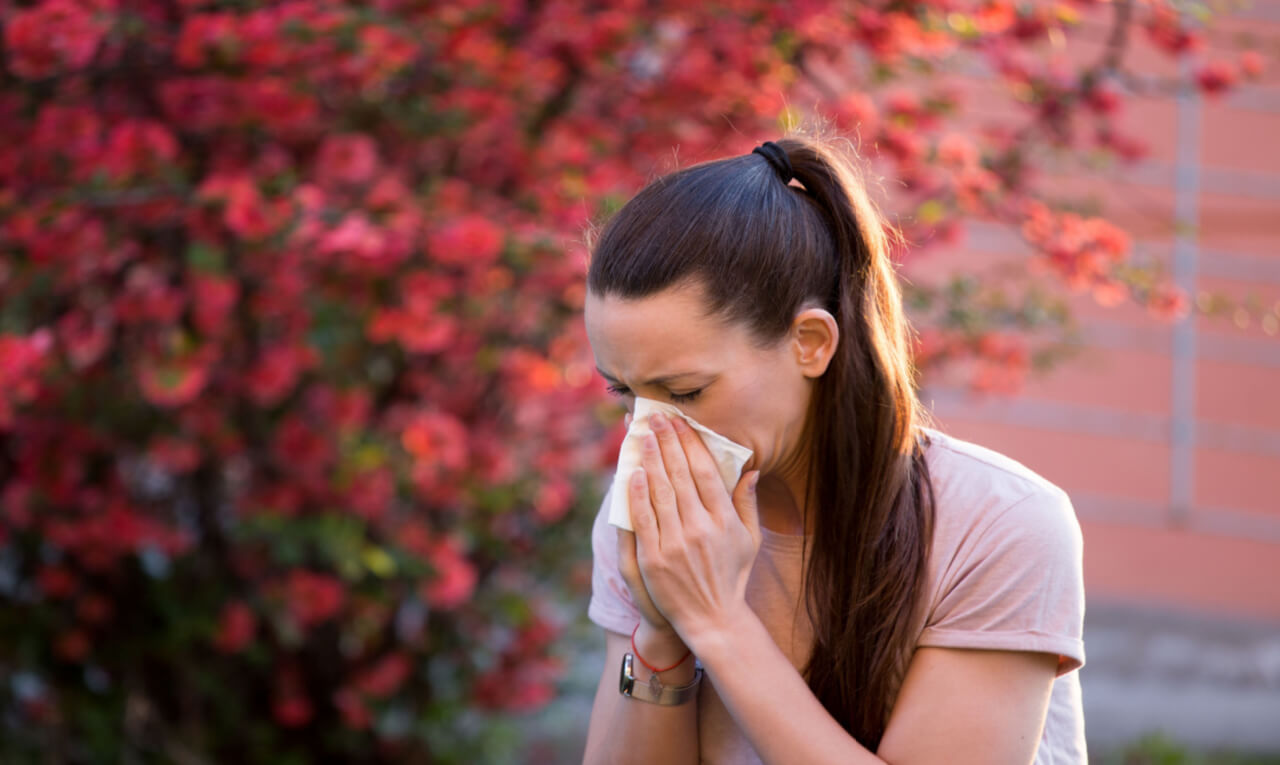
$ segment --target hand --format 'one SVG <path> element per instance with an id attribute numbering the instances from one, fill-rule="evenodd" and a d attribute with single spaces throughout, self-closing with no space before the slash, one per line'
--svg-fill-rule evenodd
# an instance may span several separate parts
<path id="1" fill-rule="evenodd" d="M 637 549 L 635 533 L 621 528 L 617 528 L 618 557 L 620 572 L 644 621 L 648 623 L 649 627 L 655 634 L 668 636 L 674 639 L 680 639 L 673 627 L 664 615 L 655 606 L 644 583 L 637 561 Z M 632 415 L 628 412 L 624 418 L 625 429 L 630 430 Z"/>
<path id="2" fill-rule="evenodd" d="M 758 470 L 741 477 L 731 497 L 725 489 L 716 464 L 699 437 L 682 419 L 655 414 L 649 420 L 655 435 L 646 436 L 642 466 L 630 480 L 630 502 L 636 541 L 636 557 L 644 586 L 656 608 L 695 652 L 697 639 L 731 622 L 745 607 L 745 587 L 761 542 L 755 490 Z"/>

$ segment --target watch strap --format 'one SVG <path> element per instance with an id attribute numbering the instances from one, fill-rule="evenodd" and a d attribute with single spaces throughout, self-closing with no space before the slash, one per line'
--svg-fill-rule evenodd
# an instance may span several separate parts
<path id="1" fill-rule="evenodd" d="M 620 692 L 623 696 L 665 706 L 682 704 L 696 696 L 702 677 L 703 669 L 695 664 L 694 678 L 687 684 L 680 686 L 664 685 L 657 674 L 653 674 L 647 682 L 641 682 L 636 679 L 634 672 L 634 655 L 628 651 L 623 657 L 620 675 Z"/>

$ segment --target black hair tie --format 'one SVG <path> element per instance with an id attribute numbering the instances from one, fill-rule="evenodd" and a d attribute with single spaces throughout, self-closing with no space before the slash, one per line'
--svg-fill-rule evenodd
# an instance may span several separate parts
<path id="1" fill-rule="evenodd" d="M 753 149 L 751 153 L 758 153 L 765 157 L 781 178 L 784 184 L 789 183 L 794 177 L 794 171 L 785 150 L 772 141 L 767 141 Z"/>

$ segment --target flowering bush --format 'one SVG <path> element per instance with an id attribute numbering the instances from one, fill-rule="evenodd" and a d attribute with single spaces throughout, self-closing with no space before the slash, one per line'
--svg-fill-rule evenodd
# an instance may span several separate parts
<path id="1" fill-rule="evenodd" d="M 1019 9 L 1009 2 L 872 4 L 738 2 L 721 7 L 668 3 L 317 1 L 0 0 L 0 528 L 0 749 L 6 761 L 118 762 L 509 761 L 494 735 L 507 716 L 539 708 L 553 696 L 564 666 L 555 648 L 565 601 L 582 611 L 589 563 L 583 535 L 621 437 L 616 408 L 603 398 L 578 317 L 583 297 L 582 223 L 606 214 L 636 189 L 674 145 L 690 159 L 743 151 L 802 116 L 788 104 L 815 100 L 841 130 L 860 130 L 869 158 L 905 185 L 893 208 L 916 250 L 951 240 L 966 217 L 1012 222 L 1053 274 L 1110 302 L 1134 299 L 1176 316 L 1185 299 L 1153 276 L 1125 268 L 1129 240 L 1106 221 L 1062 212 L 1036 198 L 1031 182 L 1038 146 L 1093 142 L 1125 159 L 1141 147 L 1109 126 L 1121 100 L 1123 39 L 1097 67 L 1071 72 L 1043 53 L 1045 38 L 1069 34 L 1084 13 L 1115 13 L 1116 29 L 1140 28 L 1172 55 L 1194 55 L 1199 35 L 1161 3 L 1098 9 L 1085 0 Z M 1024 336 L 1060 314 L 1037 305 L 983 309 L 980 288 L 914 290 L 922 365 L 976 359 L 975 385 L 1001 387 L 1030 363 Z M 964 55 L 983 61 L 1012 86 L 1031 120 L 1020 130 L 955 131 L 958 96 L 932 78 L 908 84 Z M 1207 63 L 1191 85 L 1216 94 L 1264 66 L 1252 51 L 1238 63 Z M 1095 120 L 1095 139 L 1081 138 L 1071 116 Z"/>

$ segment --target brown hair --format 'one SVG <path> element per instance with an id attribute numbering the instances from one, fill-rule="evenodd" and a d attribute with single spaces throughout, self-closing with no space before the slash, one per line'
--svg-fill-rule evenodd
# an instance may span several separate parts
<path id="1" fill-rule="evenodd" d="M 613 216 L 593 242 L 586 286 L 596 295 L 636 299 L 689 283 L 701 284 L 709 301 L 707 314 L 742 323 L 762 348 L 782 340 L 798 311 L 817 302 L 833 314 L 841 331 L 836 354 L 815 386 L 804 431 L 812 456 L 803 513 L 815 508 L 812 543 L 804 578 L 805 601 L 814 631 L 814 646 L 803 673 L 814 695 L 843 727 L 872 752 L 877 749 L 914 643 L 913 625 L 920 603 L 933 520 L 933 493 L 923 452 L 923 428 L 928 418 L 917 397 L 909 328 L 889 251 L 892 229 L 877 212 L 862 183 L 848 141 L 793 132 L 776 142 L 786 153 L 799 186 L 784 184 L 769 161 L 757 152 L 685 167 L 652 181 Z"/>

